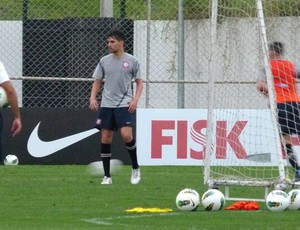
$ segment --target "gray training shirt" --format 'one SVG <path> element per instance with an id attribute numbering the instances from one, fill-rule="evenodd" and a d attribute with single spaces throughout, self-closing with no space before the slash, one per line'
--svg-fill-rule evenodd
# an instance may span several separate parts
<path id="1" fill-rule="evenodd" d="M 103 80 L 105 79 L 104 88 L 102 94 L 101 108 L 102 107 L 114 108 L 119 107 L 128 107 L 128 104 L 132 101 L 133 93 L 132 80 L 141 79 L 140 67 L 139 63 L 135 57 L 127 53 L 126 53 L 120 58 L 119 58 L 112 54 L 107 55 L 101 58 L 92 76 L 94 79 Z"/>

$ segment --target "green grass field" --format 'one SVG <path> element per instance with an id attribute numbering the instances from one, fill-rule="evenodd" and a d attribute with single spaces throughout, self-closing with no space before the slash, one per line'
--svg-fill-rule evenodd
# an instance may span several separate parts
<path id="1" fill-rule="evenodd" d="M 130 230 L 137 229 L 257 229 L 300 229 L 299 212 L 288 210 L 280 213 L 268 212 L 264 203 L 260 203 L 261 211 L 229 211 L 207 212 L 200 206 L 196 212 L 182 212 L 176 209 L 175 199 L 178 192 L 183 188 L 190 187 L 196 189 L 201 195 L 207 190 L 202 181 L 202 167 L 163 166 L 149 167 L 142 167 L 142 182 L 137 185 L 131 185 L 129 180 L 130 176 L 130 166 L 124 166 L 118 174 L 113 177 L 113 184 L 108 186 L 100 185 L 100 180 L 89 175 L 86 166 L 20 166 L 0 166 L 1 208 L 0 229 L 31 229 L 114 229 Z M 135 207 L 154 208 L 171 208 L 174 212 L 164 213 L 128 213 L 124 211 Z M 244 187 L 236 190 L 237 195 L 264 194 L 258 189 L 250 190 Z M 227 201 L 225 207 L 231 204 Z"/>

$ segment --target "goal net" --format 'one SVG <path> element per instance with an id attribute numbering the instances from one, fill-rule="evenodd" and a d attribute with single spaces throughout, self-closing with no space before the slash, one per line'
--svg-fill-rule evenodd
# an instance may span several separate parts
<path id="1" fill-rule="evenodd" d="M 280 128 L 277 119 L 277 113 L 273 80 L 270 68 L 268 50 L 268 44 L 275 41 L 281 41 L 286 47 L 284 57 L 296 63 L 300 56 L 295 56 L 299 53 L 300 43 L 298 38 L 299 28 L 300 3 L 296 0 L 287 0 L 283 1 L 275 0 L 262 1 L 258 0 L 241 0 L 238 8 L 230 6 L 230 1 L 213 0 L 211 4 L 211 56 L 210 60 L 208 125 L 207 132 L 205 162 L 205 182 L 209 187 L 225 186 L 226 197 L 230 200 L 229 189 L 233 186 L 260 186 L 266 188 L 265 195 L 268 188 L 286 184 L 288 175 L 292 181 L 294 173 L 287 161 L 285 152 L 282 146 L 282 137 L 279 133 Z M 269 95 L 265 96 L 256 89 L 256 82 L 262 71 L 266 76 Z M 244 199 L 250 200 L 250 196 Z"/>

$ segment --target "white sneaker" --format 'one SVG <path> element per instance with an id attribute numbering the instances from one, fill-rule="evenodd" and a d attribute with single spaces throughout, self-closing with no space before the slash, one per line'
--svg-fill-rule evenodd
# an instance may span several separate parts
<path id="1" fill-rule="evenodd" d="M 102 180 L 101 184 L 107 185 L 108 184 L 112 184 L 112 179 L 109 177 L 104 176 L 103 180 Z"/>
<path id="2" fill-rule="evenodd" d="M 140 168 L 136 169 L 132 169 L 131 182 L 131 184 L 138 184 L 140 182 L 141 178 Z"/>

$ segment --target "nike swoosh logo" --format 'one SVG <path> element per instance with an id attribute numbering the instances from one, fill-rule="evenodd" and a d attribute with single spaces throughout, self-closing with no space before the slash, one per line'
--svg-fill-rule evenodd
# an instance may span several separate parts
<path id="1" fill-rule="evenodd" d="M 43 141 L 39 138 L 38 134 L 38 130 L 41 122 L 39 122 L 30 135 L 28 141 L 27 145 L 27 149 L 30 155 L 34 157 L 40 158 L 43 157 L 48 156 L 71 145 L 76 143 L 98 132 L 99 132 L 99 130 L 95 128 L 82 132 L 55 140 L 49 141 Z"/>

